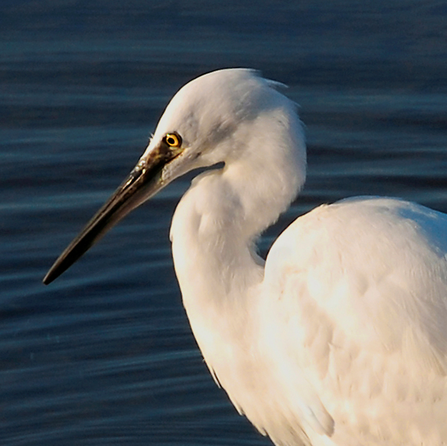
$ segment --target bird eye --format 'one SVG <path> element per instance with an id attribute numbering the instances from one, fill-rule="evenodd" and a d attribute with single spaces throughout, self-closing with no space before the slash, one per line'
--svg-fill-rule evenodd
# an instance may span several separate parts
<path id="1" fill-rule="evenodd" d="M 165 135 L 164 140 L 164 141 L 168 146 L 173 147 L 180 147 L 182 143 L 182 140 L 180 136 L 174 133 L 169 133 Z"/>

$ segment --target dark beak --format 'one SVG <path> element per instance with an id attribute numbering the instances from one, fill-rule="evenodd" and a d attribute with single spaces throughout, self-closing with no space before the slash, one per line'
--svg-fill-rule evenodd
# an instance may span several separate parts
<path id="1" fill-rule="evenodd" d="M 43 284 L 49 284 L 59 276 L 73 264 L 110 229 L 130 212 L 154 195 L 166 185 L 162 175 L 163 167 L 178 155 L 180 151 L 174 151 L 163 142 L 147 154 L 143 156 L 128 177 L 95 215 L 81 232 L 71 243 L 59 257 L 43 279 Z"/>

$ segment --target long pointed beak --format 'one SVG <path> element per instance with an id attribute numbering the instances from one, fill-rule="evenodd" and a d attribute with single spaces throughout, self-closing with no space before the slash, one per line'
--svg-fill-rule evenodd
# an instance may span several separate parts
<path id="1" fill-rule="evenodd" d="M 163 167 L 178 155 L 180 151 L 174 151 L 162 142 L 150 152 L 143 156 L 127 178 L 95 215 L 75 239 L 70 244 L 55 262 L 43 279 L 43 284 L 49 284 L 76 262 L 88 249 L 101 239 L 104 234 L 134 209 L 154 195 L 167 184 L 163 179 L 162 173 Z"/>

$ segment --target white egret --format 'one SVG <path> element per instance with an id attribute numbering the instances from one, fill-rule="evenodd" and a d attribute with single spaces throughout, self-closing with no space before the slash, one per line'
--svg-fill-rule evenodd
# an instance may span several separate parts
<path id="1" fill-rule="evenodd" d="M 236 408 L 277 445 L 351 446 L 368 445 L 440 446 L 447 443 L 447 216 L 416 204 L 389 198 L 356 198 L 321 206 L 294 221 L 273 244 L 265 262 L 256 253 L 255 242 L 260 233 L 275 221 L 296 196 L 305 181 L 306 157 L 303 131 L 293 103 L 275 89 L 276 84 L 263 79 L 249 69 L 228 69 L 207 74 L 183 86 L 168 105 L 144 154 L 128 178 L 54 264 L 43 281 L 48 284 L 72 264 L 115 223 L 177 177 L 193 169 L 225 163 L 198 175 L 179 203 L 172 221 L 171 235 L 174 264 L 192 330 L 215 381 L 224 388 Z"/>

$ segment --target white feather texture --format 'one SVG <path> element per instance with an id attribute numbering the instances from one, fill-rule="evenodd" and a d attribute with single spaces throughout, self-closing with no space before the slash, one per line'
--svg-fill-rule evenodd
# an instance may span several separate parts
<path id="1" fill-rule="evenodd" d="M 149 154 L 167 132 L 176 132 L 183 138 L 184 152 L 166 167 L 163 173 L 166 183 L 189 170 L 222 162 L 226 165 L 199 175 L 181 200 L 173 218 L 171 234 L 175 266 L 190 324 L 209 369 L 238 410 L 278 446 L 361 446 L 438 446 L 447 443 L 447 262 L 447 216 L 418 205 L 390 198 L 356 198 L 321 207 L 297 219 L 275 242 L 265 262 L 256 255 L 255 242 L 260 233 L 277 219 L 299 192 L 305 180 L 306 158 L 303 132 L 294 104 L 251 70 L 221 70 L 199 78 L 184 86 L 169 104 L 147 150 Z"/>

